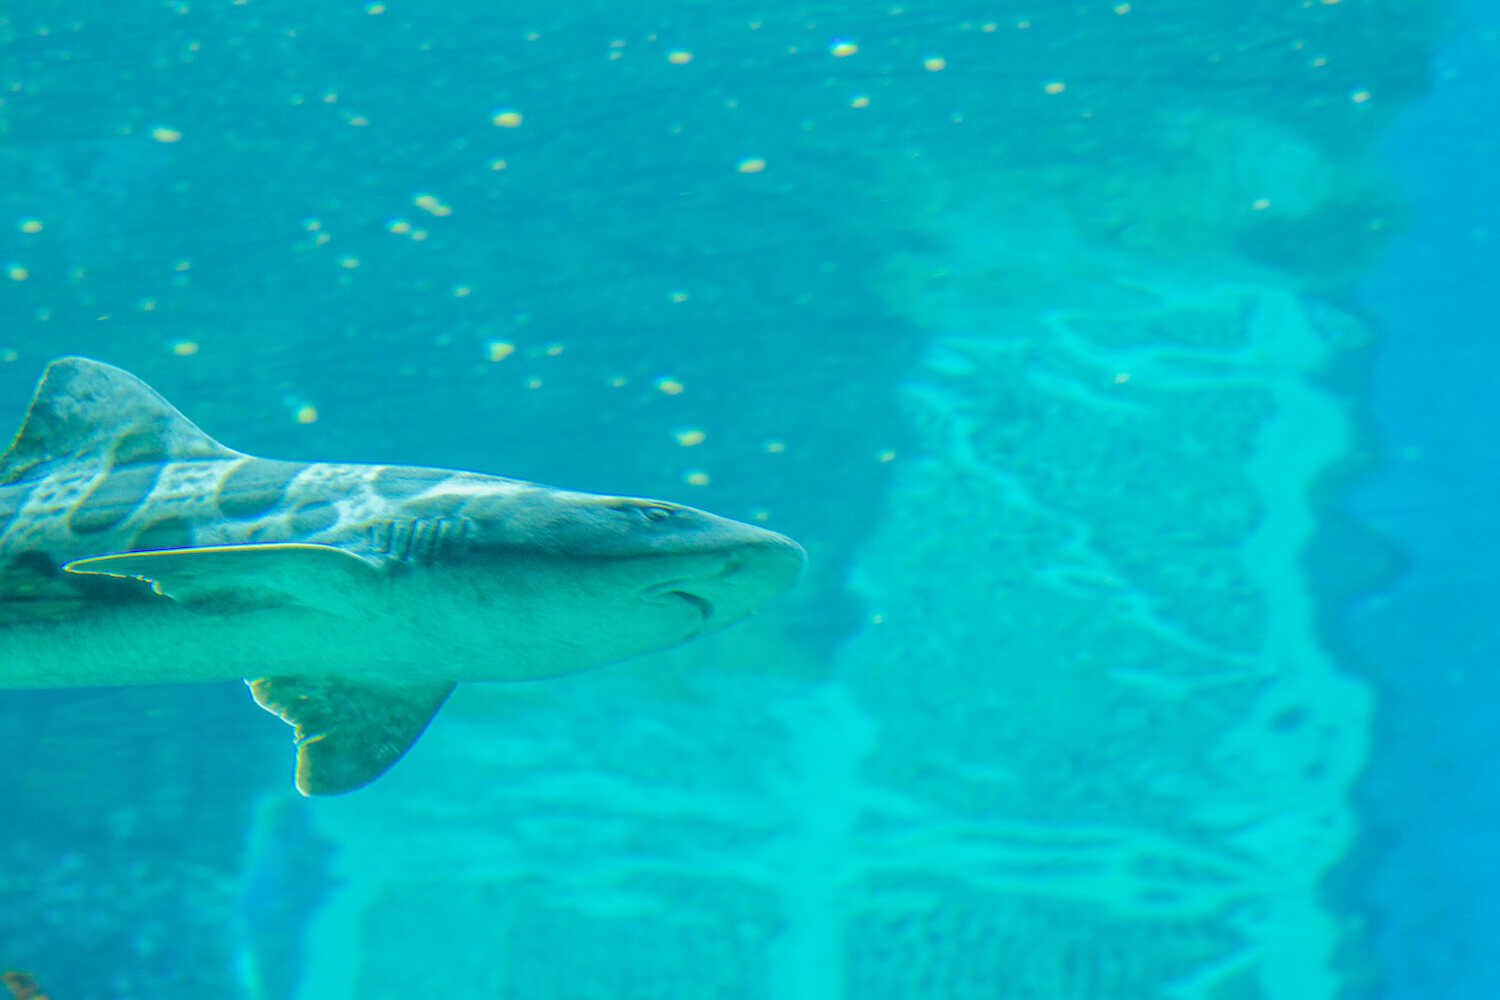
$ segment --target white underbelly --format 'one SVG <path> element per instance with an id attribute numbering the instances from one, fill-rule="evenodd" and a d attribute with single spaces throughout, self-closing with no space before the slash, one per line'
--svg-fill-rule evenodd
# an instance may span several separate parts
<path id="1" fill-rule="evenodd" d="M 355 678 L 365 675 L 385 681 L 433 678 L 431 656 L 393 659 L 390 638 L 370 623 L 351 621 L 313 612 L 272 609 L 221 614 L 200 614 L 165 602 L 161 605 L 112 608 L 66 619 L 7 625 L 0 629 L 0 688 L 54 687 L 205 682 L 268 675 L 334 675 Z"/>
<path id="2" fill-rule="evenodd" d="M 590 643 L 587 625 L 547 636 L 526 628 L 526 615 L 492 607 L 486 615 L 467 605 L 440 599 L 442 594 L 409 594 L 356 615 L 283 607 L 206 614 L 168 601 L 98 608 L 68 617 L 0 625 L 0 689 L 207 682 L 266 676 L 331 676 L 382 683 L 540 679 L 590 668 L 617 657 L 602 656 Z"/>

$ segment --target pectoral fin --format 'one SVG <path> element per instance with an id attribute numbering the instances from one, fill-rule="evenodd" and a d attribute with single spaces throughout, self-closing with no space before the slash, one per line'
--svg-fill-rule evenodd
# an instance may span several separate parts
<path id="1" fill-rule="evenodd" d="M 337 794 L 357 789 L 383 774 L 412 746 L 454 688 L 452 681 L 413 685 L 375 685 L 328 678 L 268 677 L 247 681 L 258 704 L 295 727 L 295 739 L 298 750 L 296 787 L 305 796 Z"/>
<path id="2" fill-rule="evenodd" d="M 371 594 L 380 572 L 371 562 L 340 548 L 293 542 L 124 552 L 75 560 L 63 566 L 68 573 L 133 578 L 149 581 L 157 592 L 176 601 L 206 610 L 295 605 L 335 613 L 358 611 L 362 600 Z"/>

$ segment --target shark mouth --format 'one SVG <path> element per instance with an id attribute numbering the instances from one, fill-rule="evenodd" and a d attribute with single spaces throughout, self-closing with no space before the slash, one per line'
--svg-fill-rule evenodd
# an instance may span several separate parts
<path id="1" fill-rule="evenodd" d="M 705 623 L 713 617 L 714 606 L 706 599 L 698 595 L 683 590 L 672 590 L 667 592 L 668 595 L 679 599 L 694 607 L 699 613 Z"/>
<path id="2" fill-rule="evenodd" d="M 683 602 L 697 611 L 704 625 L 713 617 L 714 607 L 711 601 L 700 595 L 680 588 L 685 581 L 680 580 L 657 585 L 647 590 L 644 595 L 649 600 L 660 602 L 670 600 Z"/>

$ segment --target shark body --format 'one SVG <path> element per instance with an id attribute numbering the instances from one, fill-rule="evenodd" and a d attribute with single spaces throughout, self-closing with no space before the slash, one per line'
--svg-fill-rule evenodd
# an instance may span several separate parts
<path id="1" fill-rule="evenodd" d="M 479 473 L 405 466 L 290 462 L 258 458 L 229 449 L 203 432 L 144 383 L 120 369 L 82 358 L 63 358 L 44 372 L 18 436 L 0 462 L 0 688 L 197 682 L 246 677 L 257 702 L 296 727 L 298 789 L 307 795 L 346 792 L 378 777 L 410 747 L 459 681 L 528 680 L 575 672 L 663 648 L 734 623 L 793 584 L 805 560 L 800 546 L 782 535 L 668 502 L 572 492 Z"/>

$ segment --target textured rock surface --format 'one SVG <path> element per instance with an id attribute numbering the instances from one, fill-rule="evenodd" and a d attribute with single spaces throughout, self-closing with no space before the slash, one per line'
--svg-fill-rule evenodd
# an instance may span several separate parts
<path id="1" fill-rule="evenodd" d="M 1016 996 L 1327 996 L 1337 993 L 1340 918 L 1321 903 L 1319 881 L 1350 845 L 1354 820 L 1346 795 L 1365 757 L 1370 698 L 1361 685 L 1338 672 L 1319 642 L 1313 596 L 1301 564 L 1316 524 L 1315 489 L 1357 446 L 1346 405 L 1319 385 L 1319 373 L 1365 345 L 1358 324 L 1247 271 L 1244 280 L 1130 266 L 1060 244 L 1062 257 L 1091 265 L 1098 282 L 1083 296 L 974 305 L 984 267 L 1021 275 L 1049 270 L 1047 255 L 965 253 L 913 298 L 922 325 L 943 331 L 905 397 L 924 452 L 903 465 L 882 532 L 868 545 L 855 582 L 881 620 L 841 653 L 841 679 L 879 734 L 859 771 L 872 796 L 852 836 L 880 858 L 849 870 L 857 917 L 845 935 L 853 996 L 915 996 L 907 971 L 927 966 L 925 986 L 951 996 L 989 996 L 1000 981 Z M 1018 232 L 1008 246 L 1036 247 Z"/>
<path id="2" fill-rule="evenodd" d="M 463 688 L 409 759 L 364 795 L 310 803 L 341 850 L 337 874 L 346 885 L 318 918 L 310 942 L 311 970 L 301 995 L 321 997 L 476 996 L 679 997 L 768 996 L 788 918 L 782 874 L 801 857 L 786 841 L 801 797 L 803 774 L 782 713 L 802 700 L 805 682 L 777 672 L 793 652 L 750 628 L 700 644 L 696 657 L 675 656 L 540 685 Z M 777 663 L 767 677 L 725 671 L 734 663 Z M 413 982 L 412 955 L 422 955 L 423 969 Z"/>

